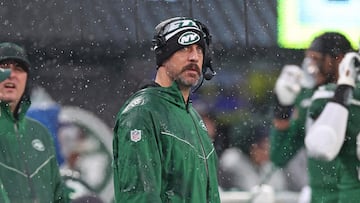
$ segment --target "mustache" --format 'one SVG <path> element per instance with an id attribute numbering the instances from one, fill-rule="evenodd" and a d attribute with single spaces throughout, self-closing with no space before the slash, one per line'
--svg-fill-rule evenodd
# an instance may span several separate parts
<path id="1" fill-rule="evenodd" d="M 183 66 L 182 72 L 189 70 L 194 71 L 195 71 L 200 75 L 201 73 L 200 68 L 197 64 L 191 63 L 193 64 L 189 64 L 184 67 Z"/>

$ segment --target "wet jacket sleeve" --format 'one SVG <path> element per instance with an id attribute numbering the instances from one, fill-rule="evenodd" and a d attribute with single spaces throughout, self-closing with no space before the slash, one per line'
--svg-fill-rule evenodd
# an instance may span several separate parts
<path id="1" fill-rule="evenodd" d="M 10 201 L 8 197 L 7 192 L 6 192 L 2 182 L 0 178 L 0 202 L 6 203 L 10 203 Z"/>
<path id="2" fill-rule="evenodd" d="M 140 108 L 135 108 L 119 115 L 114 130 L 113 150 L 114 166 L 114 176 L 115 196 L 116 202 L 138 203 L 153 202 L 161 202 L 160 192 L 161 178 L 162 173 L 161 168 L 161 162 L 160 151 L 157 140 L 155 122 L 151 113 Z"/>
<path id="3" fill-rule="evenodd" d="M 299 101 L 304 100 L 303 95 L 300 95 L 297 99 L 296 109 L 295 114 L 297 114 L 290 119 L 290 125 L 288 129 L 284 130 L 279 130 L 274 127 L 271 128 L 270 135 L 270 159 L 276 166 L 283 167 L 291 160 L 304 145 L 305 131 L 306 133 L 305 127 L 306 125 L 307 107 L 302 107 L 299 105 Z"/>
<path id="4" fill-rule="evenodd" d="M 281 131 L 276 129 L 273 127 L 271 128 L 270 137 L 270 143 L 271 141 L 270 150 L 270 159 L 276 166 L 283 167 L 294 157 L 299 149 L 304 146 L 304 138 L 305 132 L 304 128 L 305 122 L 303 123 L 298 120 L 291 120 L 289 129 Z"/>

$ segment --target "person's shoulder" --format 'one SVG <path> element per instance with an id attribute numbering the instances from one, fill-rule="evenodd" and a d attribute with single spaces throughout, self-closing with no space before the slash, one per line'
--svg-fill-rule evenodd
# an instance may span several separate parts
<path id="1" fill-rule="evenodd" d="M 121 111 L 123 113 L 136 109 L 145 109 L 159 103 L 159 101 L 158 103 L 159 97 L 157 87 L 148 87 L 135 92 L 125 103 Z"/>
<path id="2" fill-rule="evenodd" d="M 308 107 L 311 103 L 311 98 L 314 92 L 314 89 L 308 88 L 302 88 L 299 94 L 296 99 L 295 104 L 296 107 L 300 109 L 304 109 L 308 108 Z"/>
<path id="3" fill-rule="evenodd" d="M 160 95 L 163 88 L 161 87 L 155 86 L 151 86 L 149 87 L 143 88 L 135 92 L 128 100 L 135 100 L 139 98 L 148 99 L 146 100 L 153 99 L 159 98 L 159 93 Z"/>
<path id="4" fill-rule="evenodd" d="M 314 92 L 312 96 L 312 100 L 314 101 L 316 100 L 329 99 L 333 97 L 336 88 L 336 84 L 334 83 L 328 83 L 330 84 L 323 85 L 318 87 Z"/>
<path id="5" fill-rule="evenodd" d="M 40 122 L 34 119 L 27 116 L 25 118 L 26 126 L 25 126 L 27 131 L 42 135 L 45 134 L 46 136 L 51 134 L 50 133 L 49 130 Z"/>
<path id="6" fill-rule="evenodd" d="M 27 116 L 25 118 L 25 126 L 26 132 L 27 132 L 29 137 L 32 137 L 32 139 L 38 138 L 42 140 L 43 141 L 52 142 L 52 136 L 50 132 L 47 127 L 46 127 L 40 122 L 34 119 Z"/>
<path id="7" fill-rule="evenodd" d="M 26 124 L 28 128 L 33 128 L 46 129 L 46 127 L 40 122 L 39 121 L 32 118 L 28 116 L 25 117 Z"/>
<path id="8" fill-rule="evenodd" d="M 312 118 L 317 118 L 320 114 L 328 101 L 333 98 L 335 91 L 337 85 L 335 83 L 331 83 L 321 86 L 319 86 L 315 91 L 311 99 L 311 104 L 308 111 L 308 116 Z"/>

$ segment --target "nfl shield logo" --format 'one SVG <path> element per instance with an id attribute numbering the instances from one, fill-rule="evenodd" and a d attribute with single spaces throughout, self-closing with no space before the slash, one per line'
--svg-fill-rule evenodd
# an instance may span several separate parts
<path id="1" fill-rule="evenodd" d="M 140 141 L 141 139 L 141 130 L 133 129 L 135 130 L 131 130 L 130 133 L 130 137 L 131 141 L 136 142 Z"/>

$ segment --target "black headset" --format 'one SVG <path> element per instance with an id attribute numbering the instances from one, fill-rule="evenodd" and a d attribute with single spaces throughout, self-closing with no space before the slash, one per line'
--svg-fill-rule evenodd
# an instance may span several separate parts
<path id="1" fill-rule="evenodd" d="M 162 51 L 161 47 L 165 46 L 166 42 L 165 35 L 169 34 L 170 33 L 165 33 L 165 29 L 170 23 L 181 20 L 193 20 L 202 32 L 204 36 L 203 36 L 205 40 L 205 48 L 204 59 L 202 71 L 202 75 L 203 79 L 210 80 L 216 75 L 216 73 L 212 67 L 212 59 L 211 54 L 212 56 L 211 43 L 211 36 L 208 28 L 202 23 L 196 20 L 190 18 L 184 17 L 175 17 L 164 21 L 157 26 L 156 25 L 155 31 L 156 33 L 153 38 L 152 42 L 153 46 L 152 45 L 152 50 L 154 50 L 156 54 L 161 54 Z"/>

